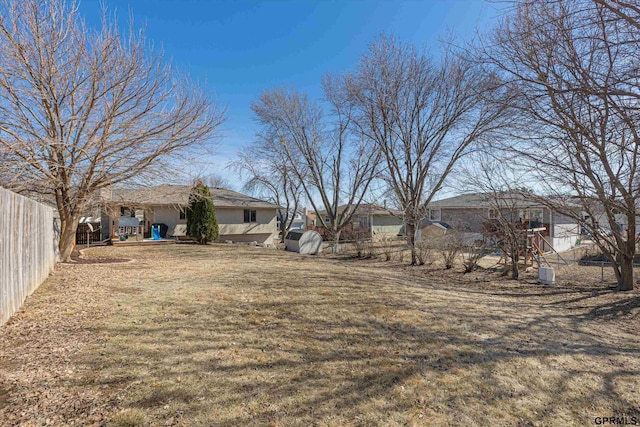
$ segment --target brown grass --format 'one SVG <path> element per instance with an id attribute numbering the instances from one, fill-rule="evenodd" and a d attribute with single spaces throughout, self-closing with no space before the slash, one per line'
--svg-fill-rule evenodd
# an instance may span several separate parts
<path id="1" fill-rule="evenodd" d="M 135 259 L 131 264 L 63 265 L 0 331 L 0 420 L 9 425 L 203 425 L 319 425 L 593 425 L 595 416 L 640 415 L 640 357 L 639 292 L 617 293 L 599 285 L 599 268 L 575 267 L 569 279 L 551 287 L 539 286 L 527 277 L 519 282 L 505 280 L 486 270 L 464 275 L 457 271 L 402 266 L 392 262 L 315 257 L 234 245 L 190 246 L 180 245 L 165 247 L 94 248 L 85 254 L 90 257 Z"/>

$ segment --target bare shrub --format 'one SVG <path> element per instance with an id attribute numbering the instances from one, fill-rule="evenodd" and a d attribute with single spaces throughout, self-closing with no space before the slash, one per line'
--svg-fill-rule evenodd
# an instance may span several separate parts
<path id="1" fill-rule="evenodd" d="M 381 251 L 384 257 L 385 262 L 386 261 L 390 261 L 392 259 L 393 251 L 393 245 L 390 238 L 385 238 L 382 240 L 382 244 Z"/>
<path id="2" fill-rule="evenodd" d="M 415 243 L 416 254 L 418 261 L 418 265 L 433 265 L 433 247 L 424 241 L 420 241 Z"/>
<path id="3" fill-rule="evenodd" d="M 382 249 L 379 245 L 377 245 L 372 242 L 369 244 L 370 252 L 370 257 L 373 258 L 377 258 L 381 255 Z"/>
<path id="4" fill-rule="evenodd" d="M 446 269 L 450 269 L 454 267 L 455 260 L 461 249 L 461 244 L 457 238 L 454 237 L 452 238 L 443 239 L 440 246 L 440 252 Z"/>
<path id="5" fill-rule="evenodd" d="M 354 248 L 356 252 L 356 256 L 359 258 L 367 258 L 371 257 L 372 251 L 372 242 L 365 233 L 353 233 L 353 242 Z"/>
<path id="6" fill-rule="evenodd" d="M 477 268 L 479 260 L 486 255 L 486 244 L 483 242 L 474 242 L 474 244 L 465 247 L 461 254 L 465 273 L 469 273 L 473 271 Z"/>
<path id="7" fill-rule="evenodd" d="M 404 258 L 405 252 L 408 248 L 408 247 L 404 245 L 400 245 L 395 249 L 392 248 L 392 252 L 393 258 L 396 261 L 400 262 L 404 262 Z"/>

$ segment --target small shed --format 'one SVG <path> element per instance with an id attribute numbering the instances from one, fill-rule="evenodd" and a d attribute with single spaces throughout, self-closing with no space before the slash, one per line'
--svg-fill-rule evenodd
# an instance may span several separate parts
<path id="1" fill-rule="evenodd" d="M 303 254 L 308 254 L 315 255 L 320 253 L 322 249 L 322 245 L 323 241 L 322 237 L 318 232 L 310 230 L 296 230 L 294 231 L 289 231 L 285 239 L 285 250 L 296 252 Z"/>

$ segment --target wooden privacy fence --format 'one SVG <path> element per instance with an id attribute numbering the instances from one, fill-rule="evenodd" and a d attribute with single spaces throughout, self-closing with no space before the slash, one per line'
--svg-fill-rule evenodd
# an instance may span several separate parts
<path id="1" fill-rule="evenodd" d="M 0 188 L 0 325 L 7 321 L 11 315 L 17 311 L 28 296 L 37 289 L 53 269 L 57 258 L 55 246 L 56 233 L 52 208 L 2 188 Z"/>

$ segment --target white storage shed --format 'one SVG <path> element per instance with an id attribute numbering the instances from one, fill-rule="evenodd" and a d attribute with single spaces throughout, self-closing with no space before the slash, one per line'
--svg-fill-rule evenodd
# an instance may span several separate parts
<path id="1" fill-rule="evenodd" d="M 310 230 L 296 230 L 294 231 L 289 231 L 285 239 L 285 250 L 296 252 L 303 254 L 309 254 L 314 255 L 319 254 L 322 250 L 322 245 L 323 241 L 322 237 L 318 232 Z"/>

